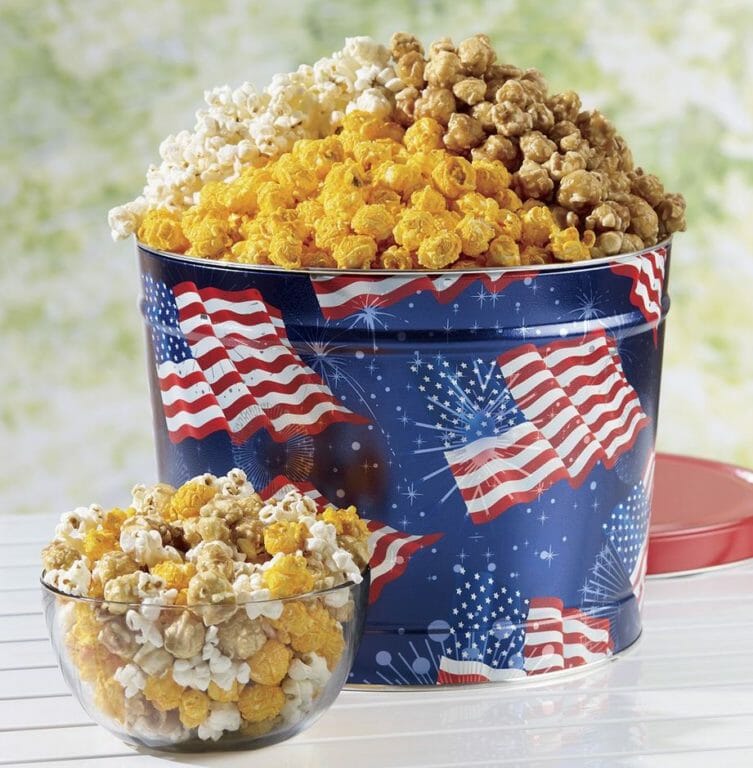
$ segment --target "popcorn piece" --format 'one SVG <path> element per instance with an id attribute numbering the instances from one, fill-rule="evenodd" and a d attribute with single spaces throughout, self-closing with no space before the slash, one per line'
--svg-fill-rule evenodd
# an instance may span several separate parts
<path id="1" fill-rule="evenodd" d="M 143 689 L 143 693 L 146 699 L 152 703 L 155 708 L 162 712 L 178 708 L 180 704 L 181 698 L 184 688 L 175 681 L 171 675 L 168 673 L 160 677 L 156 677 L 151 675 L 147 676 Z"/>
<path id="2" fill-rule="evenodd" d="M 314 578 L 308 570 L 305 558 L 299 555 L 281 554 L 273 558 L 264 574 L 264 583 L 269 589 L 273 597 L 287 597 L 308 592 L 313 588 Z"/>
<path id="3" fill-rule="evenodd" d="M 172 655 L 161 647 L 162 643 L 155 645 L 148 641 L 146 641 L 133 657 L 133 663 L 137 664 L 144 672 L 150 675 L 158 677 L 162 675 L 172 666 L 173 660 Z"/>
<path id="4" fill-rule="evenodd" d="M 250 677 L 254 682 L 264 685 L 274 686 L 280 684 L 287 673 L 293 654 L 287 646 L 276 640 L 270 639 L 255 653 L 248 660 L 250 671 Z"/>
<path id="5" fill-rule="evenodd" d="M 199 690 L 188 688 L 181 695 L 179 706 L 179 715 L 181 723 L 187 728 L 191 729 L 195 728 L 203 723 L 209 714 L 210 708 L 210 700 L 208 696 Z"/>
<path id="6" fill-rule="evenodd" d="M 287 699 L 281 687 L 254 684 L 244 687 L 239 697 L 238 708 L 244 719 L 252 723 L 264 721 L 277 716 L 281 711 Z"/>
<path id="7" fill-rule="evenodd" d="M 205 638 L 205 630 L 202 622 L 196 620 L 189 611 L 180 611 L 179 616 L 164 629 L 164 648 L 177 659 L 189 659 L 200 653 L 203 647 Z"/>
<path id="8" fill-rule="evenodd" d="M 264 644 L 267 638 L 259 622 L 250 620 L 244 612 L 238 612 L 233 617 L 218 628 L 218 648 L 226 655 L 234 659 L 246 659 L 256 653 Z"/>
<path id="9" fill-rule="evenodd" d="M 198 516 L 202 507 L 214 497 L 216 490 L 213 486 L 194 480 L 183 485 L 171 496 L 170 507 L 166 514 L 167 519 L 184 519 Z"/>
<path id="10" fill-rule="evenodd" d="M 86 561 L 83 558 L 74 562 L 69 568 L 49 570 L 45 572 L 45 581 L 52 586 L 64 593 L 76 596 L 83 596 L 87 595 L 91 581 L 91 573 Z"/>
<path id="11" fill-rule="evenodd" d="M 126 697 L 131 698 L 135 696 L 144 689 L 146 682 L 146 676 L 139 667 L 134 664 L 127 664 L 116 671 L 113 678 L 122 685 Z"/>
<path id="12" fill-rule="evenodd" d="M 210 711 L 209 715 L 205 721 L 199 725 L 197 733 L 200 739 L 216 741 L 220 738 L 225 731 L 232 732 L 236 731 L 240 728 L 241 722 L 241 717 L 238 707 L 232 703 L 213 702 L 210 706 Z"/>

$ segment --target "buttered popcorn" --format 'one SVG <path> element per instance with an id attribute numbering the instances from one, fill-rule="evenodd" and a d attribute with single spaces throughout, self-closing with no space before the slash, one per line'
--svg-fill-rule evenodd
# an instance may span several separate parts
<path id="1" fill-rule="evenodd" d="M 261 499 L 240 469 L 233 469 L 224 477 L 203 474 L 177 488 L 164 484 L 134 487 L 130 507 L 107 511 L 95 505 L 63 514 L 54 541 L 43 550 L 44 580 L 63 594 L 86 598 L 103 598 L 103 602 L 61 603 L 67 654 L 100 710 L 138 738 L 182 742 L 192 738 L 217 740 L 223 735 L 258 735 L 295 724 L 311 710 L 343 656 L 345 644 L 344 624 L 355 612 L 348 585 L 361 582 L 367 559 L 367 528 L 354 509 L 320 508 L 310 499 L 294 491 L 280 498 Z M 301 670 L 318 669 L 317 675 L 301 680 Z M 319 597 L 306 594 L 330 589 Z"/>
<path id="2" fill-rule="evenodd" d="M 197 257 L 292 268 L 462 269 L 575 261 L 641 250 L 685 228 L 683 197 L 665 191 L 660 179 L 635 166 L 629 148 L 608 119 L 597 110 L 584 110 L 576 92 L 551 93 L 541 72 L 501 63 L 487 36 L 474 35 L 455 46 L 448 37 L 434 42 L 427 51 L 414 36 L 396 32 L 388 49 L 367 38 L 350 38 L 341 52 L 288 75 L 277 75 L 259 96 L 246 84 L 234 92 L 227 85 L 207 93 L 208 109 L 198 113 L 196 131 L 168 138 L 161 148 L 162 166 L 150 169 L 144 195 L 109 214 L 114 238 L 133 234 L 150 247 Z M 544 238 L 530 239 L 522 217 L 541 208 L 548 217 Z"/>

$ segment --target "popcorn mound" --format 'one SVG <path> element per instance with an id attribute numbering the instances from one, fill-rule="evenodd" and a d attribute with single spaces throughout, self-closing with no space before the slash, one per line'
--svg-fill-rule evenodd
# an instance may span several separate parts
<path id="1" fill-rule="evenodd" d="M 311 712 L 345 652 L 345 625 L 353 618 L 355 606 L 347 585 L 360 583 L 367 560 L 367 527 L 353 508 L 319 510 L 311 499 L 293 491 L 281 498 L 262 500 L 238 468 L 221 477 L 205 474 L 176 489 L 166 484 L 134 487 L 132 505 L 126 509 L 80 508 L 62 515 L 54 541 L 43 550 L 44 582 L 71 596 L 105 599 L 93 602 L 59 599 L 67 653 L 99 711 L 137 738 L 177 743 L 194 738 L 217 741 L 222 735 L 258 736 L 296 724 Z M 306 597 L 307 592 L 334 589 L 330 592 Z"/>
<path id="2" fill-rule="evenodd" d="M 206 93 L 207 109 L 198 112 L 195 130 L 168 137 L 160 147 L 162 163 L 149 169 L 143 196 L 110 212 L 109 222 L 115 239 L 136 233 L 141 242 L 158 249 L 203 258 L 289 268 L 334 268 L 431 269 L 496 267 L 573 261 L 642 250 L 685 228 L 683 197 L 666 192 L 658 178 L 635 166 L 625 141 L 600 111 L 582 111 L 580 98 L 573 90 L 551 95 L 540 71 L 499 63 L 487 36 L 478 34 L 455 46 L 448 37 L 434 42 L 425 56 L 422 44 L 410 34 L 395 33 L 389 49 L 366 37 L 349 38 L 341 51 L 293 73 L 277 75 L 260 95 L 247 82 L 234 92 L 226 85 Z"/>

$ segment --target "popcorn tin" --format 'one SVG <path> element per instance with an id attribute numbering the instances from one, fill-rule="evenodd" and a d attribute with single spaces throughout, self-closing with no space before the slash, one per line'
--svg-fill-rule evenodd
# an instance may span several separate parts
<path id="1" fill-rule="evenodd" d="M 191 259 L 139 247 L 154 421 L 160 478 L 176 485 L 199 473 L 241 467 L 263 496 L 295 485 L 325 503 L 356 505 L 372 531 L 371 587 L 365 631 L 349 683 L 379 685 L 427 685 L 532 679 L 602 661 L 630 646 L 639 636 L 653 472 L 670 242 L 642 252 L 580 263 L 472 272 L 299 272 Z"/>

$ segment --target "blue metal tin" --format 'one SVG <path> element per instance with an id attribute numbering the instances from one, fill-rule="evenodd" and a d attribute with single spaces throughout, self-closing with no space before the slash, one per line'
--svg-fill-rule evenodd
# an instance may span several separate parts
<path id="1" fill-rule="evenodd" d="M 157 453 L 161 479 L 176 485 L 202 472 L 222 473 L 239 465 L 260 492 L 270 494 L 293 485 L 334 504 L 355 504 L 372 531 L 372 584 L 366 630 L 350 680 L 351 684 L 424 685 L 515 680 L 571 669 L 603 660 L 631 645 L 639 636 L 659 391 L 670 245 L 665 244 L 640 253 L 576 264 L 483 272 L 407 273 L 290 272 L 192 259 L 139 248 Z"/>

